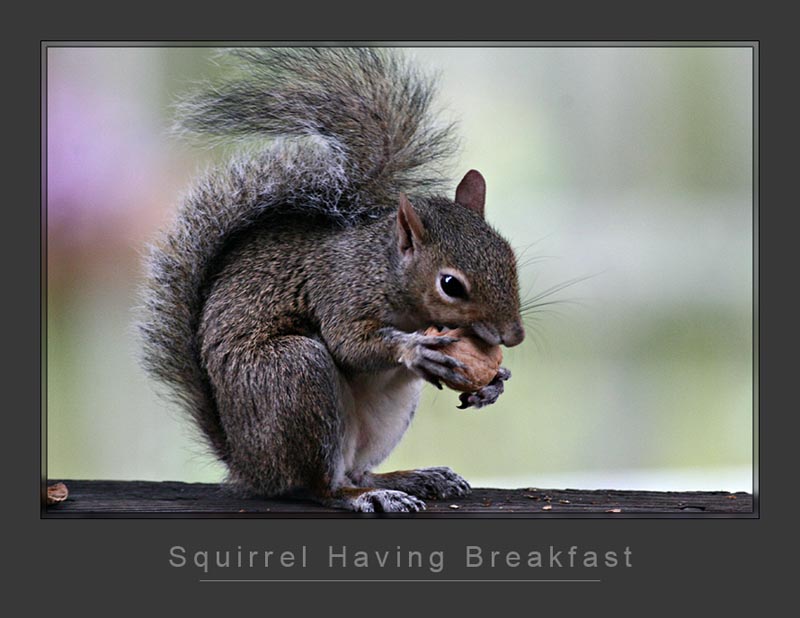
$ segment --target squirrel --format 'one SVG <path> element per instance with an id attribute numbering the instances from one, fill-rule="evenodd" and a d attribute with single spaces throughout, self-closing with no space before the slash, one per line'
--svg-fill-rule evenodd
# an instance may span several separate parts
<path id="1" fill-rule="evenodd" d="M 231 483 L 250 493 L 272 497 L 299 491 L 321 504 L 361 512 L 410 512 L 425 509 L 424 499 L 464 496 L 471 491 L 469 483 L 446 466 L 383 474 L 371 471 L 390 454 L 411 422 L 425 380 L 441 388 L 440 379 L 458 383 L 460 362 L 442 351 L 455 337 L 425 335 L 425 327 L 465 328 L 487 344 L 513 346 L 524 340 L 515 254 L 508 243 L 484 219 L 486 184 L 482 174 L 471 169 L 458 184 L 454 200 L 441 196 L 447 181 L 440 169 L 455 150 L 454 125 L 439 123 L 431 108 L 436 83 L 396 53 L 374 48 L 315 48 L 230 49 L 238 69 L 178 103 L 179 130 L 228 140 L 263 139 L 257 150 L 247 149 L 197 181 L 183 201 L 173 225 L 148 249 L 141 330 L 144 369 L 168 386 L 193 417 L 214 454 L 226 465 Z M 511 373 L 502 367 L 493 381 L 476 393 L 461 393 L 463 406 L 493 404 Z"/>

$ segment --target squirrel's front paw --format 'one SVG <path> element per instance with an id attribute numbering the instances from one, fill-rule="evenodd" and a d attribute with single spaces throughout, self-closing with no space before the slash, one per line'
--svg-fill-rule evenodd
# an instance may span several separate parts
<path id="1" fill-rule="evenodd" d="M 375 512 L 414 512 L 425 510 L 425 503 L 418 498 L 401 491 L 386 489 L 367 490 L 355 498 L 352 503 L 353 511 L 370 513 Z"/>
<path id="2" fill-rule="evenodd" d="M 511 373 L 507 368 L 500 367 L 497 374 L 493 380 L 487 385 L 475 392 L 469 393 L 462 393 L 458 396 L 462 404 L 457 408 L 464 409 L 471 407 L 481 408 L 494 403 L 504 391 L 504 382 L 511 377 Z"/>
<path id="3" fill-rule="evenodd" d="M 464 363 L 438 350 L 458 341 L 458 337 L 440 336 L 430 336 L 419 333 L 410 333 L 403 336 L 399 361 L 407 367 L 438 388 L 442 389 L 440 379 L 452 384 L 469 385 L 468 380 L 456 370 L 465 368 Z"/>

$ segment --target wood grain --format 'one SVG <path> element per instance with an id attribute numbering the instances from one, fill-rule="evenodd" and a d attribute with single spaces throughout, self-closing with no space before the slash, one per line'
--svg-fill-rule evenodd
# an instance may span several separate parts
<path id="1" fill-rule="evenodd" d="M 755 516 L 753 496 L 747 493 L 732 493 L 720 491 L 698 492 L 674 492 L 521 488 L 517 489 L 477 488 L 466 498 L 446 500 L 426 500 L 427 511 L 401 517 L 526 517 L 645 516 Z M 269 499 L 240 496 L 224 485 L 176 482 L 49 480 L 48 485 L 63 481 L 69 491 L 68 500 L 47 506 L 43 491 L 43 514 L 47 517 L 91 517 L 95 516 L 166 517 L 185 515 L 196 516 L 356 517 L 362 516 L 324 507 L 310 501 L 297 498 Z"/>

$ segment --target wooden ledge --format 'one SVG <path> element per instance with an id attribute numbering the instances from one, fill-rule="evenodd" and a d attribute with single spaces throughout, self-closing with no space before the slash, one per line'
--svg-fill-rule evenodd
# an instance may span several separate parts
<path id="1" fill-rule="evenodd" d="M 732 493 L 721 491 L 695 492 L 675 492 L 522 488 L 518 489 L 477 488 L 466 498 L 443 500 L 426 500 L 427 510 L 412 516 L 494 517 L 535 515 L 564 517 L 595 515 L 622 517 L 626 515 L 675 516 L 755 516 L 753 496 L 745 492 Z M 198 483 L 129 481 L 49 480 L 48 485 L 63 481 L 69 492 L 67 500 L 42 508 L 46 517 L 168 517 L 184 515 L 308 517 L 355 516 L 350 513 L 324 507 L 312 502 L 298 499 L 265 499 L 238 496 L 225 486 Z"/>

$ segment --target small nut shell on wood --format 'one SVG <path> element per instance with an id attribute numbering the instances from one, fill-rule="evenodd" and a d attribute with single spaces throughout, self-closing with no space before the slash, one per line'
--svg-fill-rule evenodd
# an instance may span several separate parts
<path id="1" fill-rule="evenodd" d="M 502 352 L 499 345 L 491 345 L 469 333 L 466 329 L 459 329 L 440 331 L 435 327 L 429 327 L 424 334 L 428 336 L 440 336 L 456 337 L 460 340 L 438 349 L 443 353 L 454 358 L 464 364 L 464 368 L 454 369 L 469 381 L 467 385 L 449 383 L 443 379 L 439 380 L 453 390 L 465 392 L 475 392 L 487 385 L 496 377 L 502 361 Z"/>
<path id="2" fill-rule="evenodd" d="M 46 495 L 47 499 L 47 504 L 50 505 L 62 502 L 67 499 L 69 494 L 68 489 L 64 483 L 60 482 L 53 485 L 48 486 Z"/>

